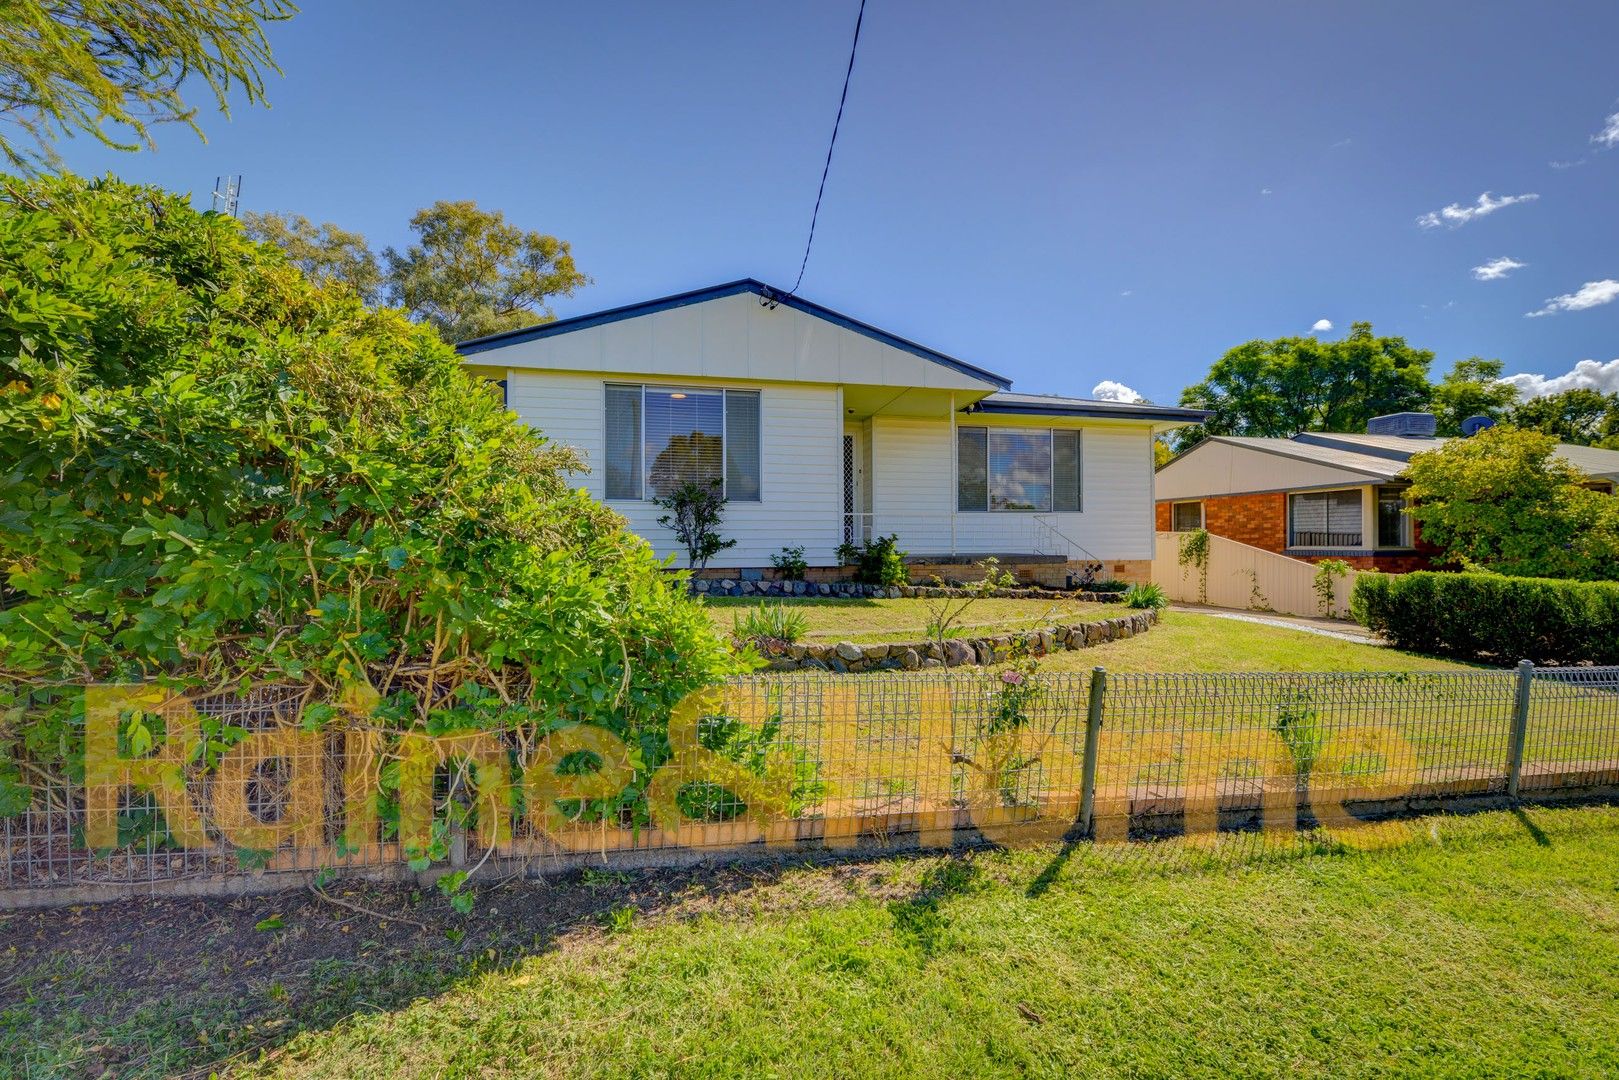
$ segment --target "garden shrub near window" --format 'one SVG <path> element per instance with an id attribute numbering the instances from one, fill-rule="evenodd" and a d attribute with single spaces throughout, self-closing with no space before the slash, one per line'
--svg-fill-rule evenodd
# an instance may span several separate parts
<path id="1" fill-rule="evenodd" d="M 0 734 L 0 758 L 60 774 L 83 732 L 72 711 L 78 683 L 163 678 L 177 687 L 309 684 L 317 701 L 375 702 L 377 718 L 405 727 L 427 723 L 423 684 L 467 691 L 433 704 L 436 730 L 589 722 L 609 726 L 641 751 L 646 770 L 657 767 L 670 705 L 737 668 L 700 605 L 664 576 L 652 551 L 613 514 L 567 482 L 578 458 L 519 423 L 432 330 L 311 285 L 274 249 L 247 241 L 231 218 L 194 211 L 185 198 L 150 188 L 69 177 L 7 182 L 0 213 L 0 437 L 0 563 L 9 568 L 0 599 L 0 708 L 12 711 Z M 332 711 L 307 714 L 318 726 Z"/>
<path id="2" fill-rule="evenodd" d="M 1400 575 L 1361 574 L 1351 596 L 1351 612 L 1355 620 L 1403 649 L 1486 660 L 1505 665 L 1521 660 L 1619 664 L 1619 583 L 1512 577 L 1494 574 L 1420 572 Z"/>

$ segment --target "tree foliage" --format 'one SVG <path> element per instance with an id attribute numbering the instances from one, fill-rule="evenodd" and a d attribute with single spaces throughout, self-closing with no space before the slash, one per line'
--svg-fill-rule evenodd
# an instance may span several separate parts
<path id="1" fill-rule="evenodd" d="M 1503 364 L 1498 360 L 1472 357 L 1457 361 L 1440 382 L 1433 387 L 1431 407 L 1437 418 L 1437 433 L 1442 436 L 1459 436 L 1462 422 L 1473 416 L 1485 416 L 1499 421 L 1516 400 L 1517 390 L 1511 383 L 1502 382 Z"/>
<path id="2" fill-rule="evenodd" d="M 23 146 L 0 128 L 0 151 L 15 169 L 59 160 L 51 145 L 57 137 L 88 133 L 109 147 L 131 150 L 155 145 L 151 128 L 165 122 L 182 122 L 201 135 L 195 109 L 180 93 L 185 80 L 199 81 L 211 92 L 219 109 L 228 115 L 231 94 L 240 94 L 250 103 L 265 103 L 264 74 L 276 71 L 264 25 L 288 18 L 297 10 L 284 0 L 8 0 L 0 6 L 0 116 L 21 131 Z M 127 136 L 107 129 L 126 128 Z"/>
<path id="3" fill-rule="evenodd" d="M 393 303 L 437 327 L 447 340 L 454 342 L 554 319 L 547 302 L 552 296 L 568 296 L 590 280 L 575 267 L 569 244 L 553 236 L 524 230 L 507 222 L 501 212 L 481 210 L 473 201 L 440 201 L 414 215 L 409 225 L 419 238 L 402 252 L 389 248 L 384 251 Z"/>
<path id="4" fill-rule="evenodd" d="M 1619 449 L 1619 393 L 1606 394 L 1590 388 L 1577 388 L 1529 399 L 1515 405 L 1508 413 L 1508 420 L 1517 427 L 1541 431 L 1563 442 L 1581 445 L 1600 445 Z"/>
<path id="5" fill-rule="evenodd" d="M 412 318 L 432 324 L 450 343 L 553 320 L 550 298 L 570 295 L 591 280 L 576 268 L 568 242 L 510 224 L 500 211 L 486 211 L 469 201 L 440 201 L 414 214 L 410 226 L 418 239 L 401 251 L 389 247 L 378 258 L 364 237 L 327 222 L 317 226 L 300 215 L 274 213 L 248 214 L 244 222 L 250 236 L 280 246 L 300 269 L 321 283 L 346 285 L 369 303 L 385 302 L 404 309 Z"/>
<path id="6" fill-rule="evenodd" d="M 1290 337 L 1269 341 L 1255 340 L 1233 348 L 1214 364 L 1205 380 L 1184 390 L 1180 404 L 1208 410 L 1212 413 L 1203 430 L 1208 434 L 1288 437 L 1300 431 L 1362 431 L 1367 420 L 1378 415 L 1426 407 L 1430 393 L 1427 375 L 1434 353 L 1410 347 L 1402 337 L 1375 337 L 1370 323 L 1356 321 L 1345 339 L 1324 342 L 1313 337 Z M 1190 432 L 1191 439 L 1202 438 L 1202 432 Z"/>
<path id="7" fill-rule="evenodd" d="M 1555 453 L 1556 441 L 1549 435 L 1502 426 L 1485 430 L 1472 438 L 1451 440 L 1438 449 L 1413 455 L 1408 466 L 1410 513 L 1420 526 L 1423 538 L 1439 547 L 1449 561 L 1462 567 L 1522 576 L 1591 579 L 1619 579 L 1619 498 L 1584 487 L 1585 476 Z"/>
<path id="8" fill-rule="evenodd" d="M 250 238 L 279 247 L 306 278 L 317 285 L 350 288 L 369 307 L 383 302 L 385 293 L 383 275 L 379 261 L 363 235 L 345 230 L 331 223 L 317 225 L 302 215 L 247 212 L 242 219 L 243 230 Z"/>
<path id="9" fill-rule="evenodd" d="M 79 737 L 68 688 L 83 681 L 162 678 L 185 686 L 236 687 L 289 682 L 310 686 L 317 700 L 375 701 L 379 718 L 444 727 L 596 721 L 645 747 L 652 767 L 669 705 L 737 667 L 700 607 L 667 580 L 649 547 L 565 478 L 576 457 L 520 424 L 431 329 L 365 306 L 349 291 L 315 287 L 273 247 L 248 241 L 230 218 L 193 211 L 184 199 L 152 188 L 70 177 L 6 182 L 0 219 L 0 489 L 0 686 L 9 686 L 0 749 L 61 765 Z"/>

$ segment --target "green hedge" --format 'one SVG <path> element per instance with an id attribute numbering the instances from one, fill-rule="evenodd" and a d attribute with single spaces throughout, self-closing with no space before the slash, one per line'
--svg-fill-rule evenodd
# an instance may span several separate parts
<path id="1" fill-rule="evenodd" d="M 1491 574 L 1419 572 L 1401 575 L 1363 574 L 1358 578 L 1351 597 L 1351 613 L 1355 620 L 1403 649 L 1507 663 L 1519 660 L 1619 664 L 1619 583 L 1514 577 Z"/>

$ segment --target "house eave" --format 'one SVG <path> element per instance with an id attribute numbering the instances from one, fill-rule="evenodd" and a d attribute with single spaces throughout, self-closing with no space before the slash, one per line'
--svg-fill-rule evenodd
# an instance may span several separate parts
<path id="1" fill-rule="evenodd" d="M 1120 407 L 1103 404 L 1065 403 L 1042 404 L 1002 403 L 986 400 L 971 404 L 963 409 L 962 413 L 973 414 L 977 413 L 1007 415 L 1074 417 L 1105 419 L 1144 420 L 1178 425 L 1203 423 L 1210 414 L 1202 410 L 1165 406 L 1134 406 Z"/>

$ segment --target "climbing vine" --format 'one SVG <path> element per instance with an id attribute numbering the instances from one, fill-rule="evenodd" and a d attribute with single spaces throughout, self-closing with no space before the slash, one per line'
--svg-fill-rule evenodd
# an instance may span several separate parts
<path id="1" fill-rule="evenodd" d="M 1350 569 L 1348 563 L 1340 559 L 1326 559 L 1319 563 L 1313 579 L 1313 586 L 1317 597 L 1319 610 L 1323 617 L 1331 618 L 1336 616 L 1336 581 L 1346 576 Z"/>
<path id="2" fill-rule="evenodd" d="M 1181 567 L 1195 566 L 1199 573 L 1199 604 L 1207 604 L 1208 567 L 1210 546 L 1207 529 L 1200 528 L 1184 534 L 1180 541 L 1178 555 L 1178 562 Z"/>

